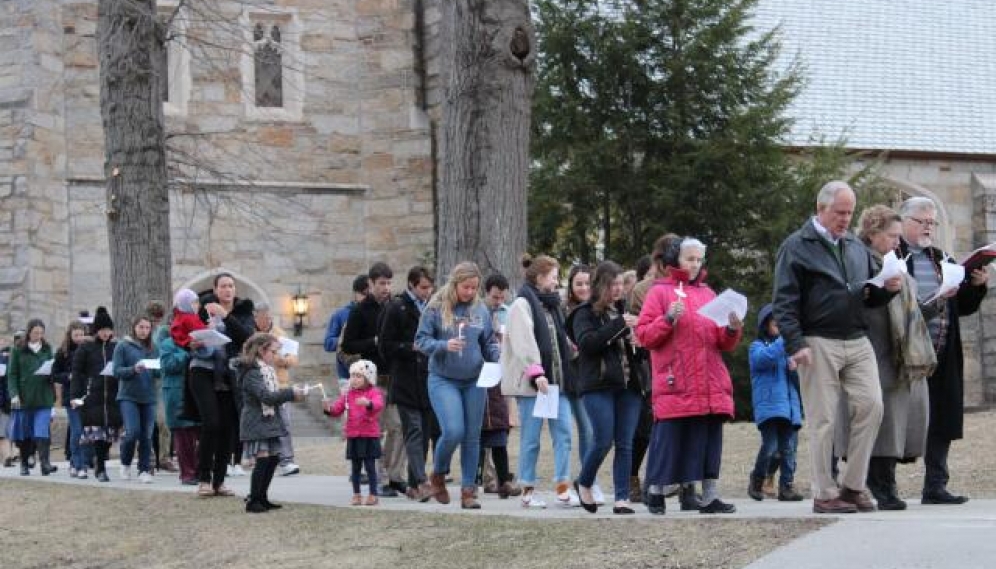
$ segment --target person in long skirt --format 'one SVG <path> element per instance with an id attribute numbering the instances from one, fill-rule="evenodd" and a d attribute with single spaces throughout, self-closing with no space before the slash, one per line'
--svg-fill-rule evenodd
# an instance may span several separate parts
<path id="1" fill-rule="evenodd" d="M 706 272 L 702 268 L 706 247 L 698 239 L 687 238 L 674 242 L 664 256 L 666 273 L 649 292 L 636 326 L 638 340 L 651 352 L 652 369 L 652 400 L 655 421 L 647 460 L 648 508 L 654 514 L 664 514 L 664 486 L 702 479 L 703 495 L 700 513 L 733 513 L 736 507 L 720 499 L 718 489 L 721 462 L 723 422 L 734 417 L 731 379 L 722 358 L 722 351 L 732 351 L 742 336 L 743 322 L 732 312 L 725 327 L 697 313 L 700 308 L 715 298 L 715 294 L 705 283 Z"/>

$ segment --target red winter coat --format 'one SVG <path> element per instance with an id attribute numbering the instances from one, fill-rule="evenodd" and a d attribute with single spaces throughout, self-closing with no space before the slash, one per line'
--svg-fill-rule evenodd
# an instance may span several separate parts
<path id="1" fill-rule="evenodd" d="M 721 351 L 732 351 L 742 336 L 742 330 L 732 335 L 725 326 L 719 326 L 696 312 L 715 297 L 715 293 L 703 283 L 704 271 L 699 280 L 689 284 L 687 272 L 671 268 L 666 277 L 656 281 L 647 296 L 635 328 L 638 339 L 651 354 L 652 378 L 652 401 L 654 416 L 657 420 L 714 414 L 734 417 L 734 407 L 731 378 L 721 355 Z M 672 302 L 679 299 L 676 293 L 680 282 L 684 283 L 683 290 L 686 294 L 684 314 L 673 325 L 667 321 L 666 314 Z"/>
<path id="2" fill-rule="evenodd" d="M 337 399 L 331 406 L 329 410 L 331 415 L 337 417 L 346 412 L 347 416 L 344 429 L 345 438 L 380 438 L 379 416 L 384 406 L 383 399 L 380 392 L 376 387 L 369 386 L 362 389 L 351 389 Z M 361 397 L 365 397 L 372 402 L 372 407 L 357 404 L 356 400 Z"/>

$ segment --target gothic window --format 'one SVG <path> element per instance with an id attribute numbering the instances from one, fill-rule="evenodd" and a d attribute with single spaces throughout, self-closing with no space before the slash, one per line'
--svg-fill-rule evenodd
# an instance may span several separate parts
<path id="1" fill-rule="evenodd" d="M 255 106 L 260 107 L 283 107 L 283 71 L 281 37 L 280 27 L 276 24 L 269 25 L 269 29 L 261 23 L 257 23 L 253 30 L 255 93 Z"/>

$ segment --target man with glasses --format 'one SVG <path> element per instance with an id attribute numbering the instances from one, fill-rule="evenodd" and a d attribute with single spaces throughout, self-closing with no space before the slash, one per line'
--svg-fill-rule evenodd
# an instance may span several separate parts
<path id="1" fill-rule="evenodd" d="M 915 197 L 906 200 L 899 211 L 903 219 L 903 234 L 900 246 L 902 256 L 907 257 L 909 273 L 916 278 L 918 300 L 937 354 L 938 366 L 928 380 L 930 405 L 926 452 L 924 458 L 926 471 L 922 493 L 922 504 L 961 504 L 968 501 L 967 497 L 950 493 L 947 488 L 949 478 L 948 457 L 951 441 L 963 438 L 963 359 L 959 317 L 976 313 L 987 291 L 988 271 L 984 268 L 973 271 L 960 286 L 935 301 L 923 302 L 935 294 L 941 283 L 941 262 L 953 261 L 948 254 L 933 246 L 937 229 L 936 206 L 929 198 Z"/>

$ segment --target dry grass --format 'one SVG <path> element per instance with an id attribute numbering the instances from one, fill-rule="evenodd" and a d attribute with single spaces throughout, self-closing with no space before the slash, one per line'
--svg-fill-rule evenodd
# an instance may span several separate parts
<path id="1" fill-rule="evenodd" d="M 965 439 L 954 443 L 950 457 L 951 489 L 978 497 L 996 497 L 996 437 L 988 436 L 996 430 L 996 410 L 966 415 Z M 727 424 L 724 433 L 724 452 L 721 484 L 724 496 L 745 499 L 748 476 L 753 466 L 760 440 L 756 426 L 750 423 Z M 348 464 L 345 459 L 344 443 L 338 438 L 319 442 L 302 440 L 296 446 L 296 460 L 307 473 L 347 475 Z M 898 465 L 897 477 L 901 493 L 906 497 L 918 497 L 922 483 L 923 463 L 919 461 L 910 465 Z M 799 489 L 808 492 L 810 476 L 807 430 L 800 431 L 796 482 Z M 549 481 L 553 475 L 552 453 L 548 432 L 544 429 L 538 472 L 541 480 Z M 601 468 L 599 481 L 607 493 L 611 486 L 611 454 Z M 514 474 L 518 453 L 518 432 L 514 429 L 510 438 L 509 454 Z M 576 475 L 579 469 L 577 442 L 575 437 L 571 468 L 572 475 Z M 455 454 L 452 466 L 454 473 L 459 473 L 459 460 Z"/>
<path id="2" fill-rule="evenodd" d="M 0 555 L 4 569 L 188 567 L 233 568 L 278 567 L 282 569 L 321 567 L 495 567 L 576 568 L 608 566 L 670 568 L 742 567 L 779 545 L 829 522 L 825 520 L 662 519 L 658 520 L 533 520 L 496 516 L 467 516 L 298 505 L 263 516 L 244 514 L 239 499 L 198 500 L 190 495 L 50 484 L 4 479 L 0 483 L 4 506 L 0 511 Z"/>

